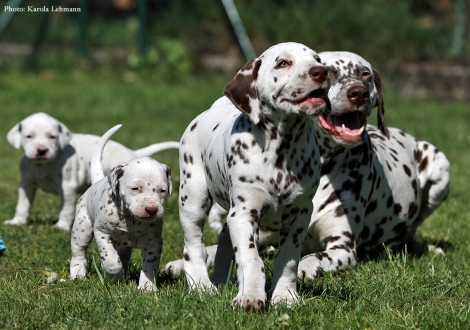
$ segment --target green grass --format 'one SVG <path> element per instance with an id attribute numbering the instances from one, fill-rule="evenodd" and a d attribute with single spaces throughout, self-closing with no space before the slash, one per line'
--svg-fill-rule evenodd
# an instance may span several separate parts
<path id="1" fill-rule="evenodd" d="M 100 264 L 95 268 L 92 261 L 99 261 L 95 244 L 88 251 L 90 266 L 87 280 L 68 281 L 70 253 L 69 234 L 51 228 L 57 218 L 59 203 L 57 196 L 38 193 L 28 226 L 11 227 L 0 224 L 0 233 L 7 246 L 7 252 L 0 259 L 0 328 L 40 329 L 45 328 L 100 328 L 104 329 L 127 328 L 204 329 L 430 329 L 467 328 L 470 311 L 469 293 L 470 281 L 470 246 L 467 241 L 470 225 L 470 216 L 467 193 L 470 189 L 470 162 L 468 126 L 470 119 L 469 105 L 464 103 L 440 103 L 429 100 L 401 100 L 387 94 L 385 100 L 388 126 L 399 126 L 420 139 L 427 140 L 445 152 L 451 163 L 451 194 L 442 207 L 422 225 L 418 232 L 419 239 L 444 246 L 445 256 L 426 255 L 415 259 L 405 254 L 391 255 L 381 261 L 363 261 L 354 269 L 335 275 L 328 274 L 312 282 L 298 283 L 303 302 L 292 309 L 271 307 L 261 314 L 232 310 L 231 301 L 237 290 L 232 284 L 213 296 L 190 294 L 184 278 L 160 274 L 158 292 L 141 294 L 137 289 L 136 281 L 141 264 L 138 251 L 133 255 L 130 283 L 114 284 L 102 279 Z M 12 126 L 31 113 L 44 111 L 64 122 L 74 132 L 101 134 L 115 124 L 122 123 L 124 127 L 112 138 L 132 148 L 138 148 L 150 143 L 168 140 L 178 140 L 186 126 L 193 117 L 207 108 L 221 94 L 227 79 L 221 77 L 189 78 L 182 82 L 170 84 L 155 80 L 148 81 L 138 77 L 120 77 L 116 74 L 105 76 L 79 72 L 66 75 L 51 71 L 38 74 L 9 74 L 0 77 L 0 135 L 4 137 Z M 19 180 L 18 162 L 21 152 L 12 148 L 4 138 L 0 145 L 0 209 L 3 220 L 13 217 L 17 196 L 17 184 Z M 183 241 L 182 231 L 178 218 L 177 202 L 178 194 L 176 190 L 167 202 L 164 235 L 165 242 L 161 267 L 167 262 L 181 256 Z M 165 151 L 155 158 L 173 168 L 174 187 L 178 187 L 179 173 L 176 151 Z M 49 271 L 59 273 L 59 279 L 48 284 L 46 280 Z M 216 234 L 206 231 L 206 244 L 216 243 Z M 264 254 L 269 269 L 272 257 Z"/>

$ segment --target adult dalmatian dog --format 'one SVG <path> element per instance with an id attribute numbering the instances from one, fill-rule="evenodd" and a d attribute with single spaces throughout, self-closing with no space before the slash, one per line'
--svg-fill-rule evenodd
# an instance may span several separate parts
<path id="1" fill-rule="evenodd" d="M 91 160 L 91 171 L 92 185 L 81 197 L 77 203 L 77 211 L 71 234 L 71 244 L 72 256 L 70 264 L 71 279 L 78 277 L 86 277 L 86 251 L 94 236 L 98 247 L 102 264 L 107 274 L 115 280 L 120 281 L 124 280 L 128 275 L 129 264 L 132 253 L 132 248 L 142 248 L 142 258 L 143 266 L 140 276 L 138 288 L 143 291 L 152 291 L 155 287 L 155 281 L 158 273 L 163 244 L 162 233 L 164 209 L 164 202 L 171 193 L 172 189 L 172 177 L 170 168 L 149 157 L 140 157 L 120 164 L 113 168 L 106 177 L 104 174 L 101 159 L 104 147 L 110 138 L 122 125 L 117 125 L 105 133 L 97 145 Z"/>
<path id="2" fill-rule="evenodd" d="M 321 152 L 321 178 L 319 188 L 313 199 L 314 209 L 306 237 L 302 246 L 302 258 L 297 269 L 300 278 L 315 278 L 321 271 L 334 272 L 343 270 L 356 265 L 359 257 L 366 255 L 376 255 L 382 253 L 383 245 L 395 250 L 406 248 L 410 252 L 419 254 L 428 250 L 443 251 L 416 241 L 416 230 L 430 214 L 440 206 L 449 193 L 449 163 L 444 154 L 431 144 L 417 139 L 399 129 L 393 128 L 388 129 L 385 123 L 380 74 L 363 58 L 350 52 L 321 52 L 320 56 L 324 65 L 328 68 L 331 84 L 328 95 L 331 105 L 331 113 L 312 118 Z M 224 226 L 219 239 L 219 246 L 208 247 L 208 264 L 215 262 L 214 276 L 222 283 L 227 276 L 232 253 L 227 230 Z M 259 248 L 279 244 L 279 234 L 272 232 L 260 231 Z M 219 225 L 227 212 L 216 203 L 211 211 L 211 222 Z M 378 127 L 366 124 L 366 120 L 374 107 L 378 107 Z M 175 261 L 165 266 L 168 271 L 180 272 L 182 261 Z"/>
<path id="3" fill-rule="evenodd" d="M 26 224 L 35 195 L 37 189 L 60 196 L 61 203 L 58 221 L 54 226 L 63 230 L 70 230 L 75 215 L 76 193 L 85 191 L 91 185 L 90 170 L 90 164 L 93 150 L 100 138 L 99 136 L 84 134 L 72 134 L 66 125 L 46 113 L 39 112 L 29 116 L 14 126 L 7 135 L 8 142 L 16 149 L 23 148 L 24 154 L 20 162 L 21 179 L 18 190 L 18 201 L 14 218 L 3 222 L 8 225 L 19 225 Z M 131 150 L 116 142 L 110 140 L 103 154 L 103 167 L 106 173 L 114 166 L 134 158 L 148 156 L 167 149 L 178 149 L 179 143 L 173 141 L 154 144 L 138 150 Z"/>
<path id="4" fill-rule="evenodd" d="M 320 174 L 320 158 L 311 116 L 318 115 L 327 109 L 324 99 L 329 85 L 327 72 L 316 52 L 301 44 L 295 43 L 281 43 L 270 48 L 257 58 L 247 63 L 228 84 L 224 91 L 225 96 L 215 102 L 210 109 L 199 115 L 189 124 L 180 141 L 180 163 L 181 179 L 179 205 L 180 220 L 184 231 L 184 269 L 190 289 L 211 291 L 214 287 L 208 275 L 206 264 L 206 251 L 203 241 L 203 224 L 214 200 L 229 210 L 228 223 L 238 274 L 238 293 L 232 303 L 245 309 L 263 309 L 266 304 L 265 279 L 265 267 L 258 253 L 258 232 L 260 227 L 276 232 L 280 235 L 279 253 L 274 260 L 271 302 L 292 304 L 297 300 L 296 276 L 301 244 L 304 239 L 312 210 L 312 198 L 318 186 Z"/>

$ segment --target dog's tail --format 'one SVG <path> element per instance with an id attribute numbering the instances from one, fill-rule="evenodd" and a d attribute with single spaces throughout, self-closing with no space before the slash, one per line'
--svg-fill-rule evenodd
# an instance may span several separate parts
<path id="1" fill-rule="evenodd" d="M 92 156 L 90 169 L 91 173 L 91 179 L 93 185 L 100 180 L 105 177 L 104 172 L 101 161 L 102 157 L 103 151 L 107 143 L 113 134 L 120 129 L 122 125 L 120 124 L 110 129 L 102 136 L 100 140 L 95 147 Z"/>
<path id="2" fill-rule="evenodd" d="M 170 149 L 179 149 L 179 142 L 173 141 L 169 141 L 167 142 L 157 143 L 134 151 L 137 155 L 137 157 L 148 157 L 158 152 Z"/>

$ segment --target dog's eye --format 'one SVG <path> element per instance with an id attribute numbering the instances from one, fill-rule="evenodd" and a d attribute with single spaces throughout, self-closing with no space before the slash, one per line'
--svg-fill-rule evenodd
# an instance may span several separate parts
<path id="1" fill-rule="evenodd" d="M 32 135 L 26 135 L 27 140 L 28 139 L 31 139 L 32 137 Z"/>
<path id="2" fill-rule="evenodd" d="M 277 63 L 275 69 L 280 68 L 287 67 L 291 65 L 291 62 L 284 60 L 279 60 Z"/>
<path id="3" fill-rule="evenodd" d="M 131 190 L 134 191 L 139 191 L 139 187 L 131 187 Z"/>
<path id="4" fill-rule="evenodd" d="M 370 76 L 371 75 L 369 71 L 364 71 L 363 73 L 362 71 L 361 78 L 364 79 L 368 79 Z"/>
<path id="5" fill-rule="evenodd" d="M 166 193 L 166 190 L 165 189 L 161 189 L 160 193 L 161 192 L 162 193 Z"/>
<path id="6" fill-rule="evenodd" d="M 49 135 L 49 139 L 53 139 L 51 140 L 56 139 L 56 136 L 52 135 Z"/>
<path id="7" fill-rule="evenodd" d="M 321 58 L 317 55 L 315 55 L 314 58 L 318 63 L 321 63 Z"/>

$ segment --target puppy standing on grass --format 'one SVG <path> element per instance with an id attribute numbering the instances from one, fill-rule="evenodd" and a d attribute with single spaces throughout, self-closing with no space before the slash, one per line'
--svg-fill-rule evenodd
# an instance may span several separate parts
<path id="1" fill-rule="evenodd" d="M 54 226 L 64 230 L 70 230 L 74 216 L 77 192 L 84 192 L 90 185 L 90 165 L 93 149 L 100 139 L 99 136 L 84 134 L 74 134 L 62 123 L 49 115 L 40 112 L 27 117 L 13 127 L 7 135 L 8 142 L 17 149 L 21 148 L 25 151 L 20 163 L 21 179 L 18 191 L 18 201 L 14 218 L 3 223 L 10 225 L 19 225 L 26 224 L 31 206 L 38 188 L 46 192 L 59 195 L 61 199 L 61 203 L 58 221 Z M 178 149 L 179 142 L 167 142 L 154 144 L 138 150 L 131 150 L 116 142 L 109 141 L 103 155 L 103 167 L 106 174 L 113 166 L 134 158 L 148 156 L 167 149 Z"/>
<path id="2" fill-rule="evenodd" d="M 150 291 L 154 289 L 154 283 L 158 272 L 163 243 L 162 236 L 163 216 L 164 210 L 163 205 L 166 197 L 170 195 L 172 190 L 171 171 L 169 167 L 147 157 L 134 159 L 114 167 L 105 178 L 100 159 L 104 148 L 109 139 L 122 125 L 117 125 L 105 133 L 95 148 L 91 163 L 91 171 L 92 185 L 78 201 L 76 216 L 72 229 L 71 240 L 72 257 L 70 265 L 71 279 L 86 276 L 86 250 L 94 236 L 98 246 L 102 265 L 108 275 L 117 281 L 121 281 L 127 277 L 132 248 L 142 248 L 142 255 L 143 267 L 140 276 L 138 289 Z"/>
<path id="3" fill-rule="evenodd" d="M 209 110 L 201 114 L 190 123 L 181 140 L 180 155 L 181 180 L 179 205 L 180 219 L 184 232 L 184 268 L 190 288 L 199 290 L 214 289 L 205 264 L 207 255 L 203 242 L 203 230 L 204 220 L 211 207 L 213 199 L 231 212 L 227 220 L 236 261 L 239 287 L 238 295 L 233 299 L 233 303 L 245 309 L 263 309 L 266 303 L 265 280 L 265 268 L 257 249 L 259 228 L 265 228 L 280 233 L 280 251 L 274 261 L 272 284 L 271 303 L 293 304 L 298 298 L 296 291 L 297 280 L 296 276 L 301 247 L 312 211 L 312 198 L 317 188 L 320 176 L 320 156 L 310 115 L 318 115 L 327 109 L 324 99 L 329 86 L 328 75 L 317 54 L 304 45 L 296 43 L 283 43 L 271 47 L 259 57 L 247 63 L 223 91 L 226 96 L 215 102 Z"/>

